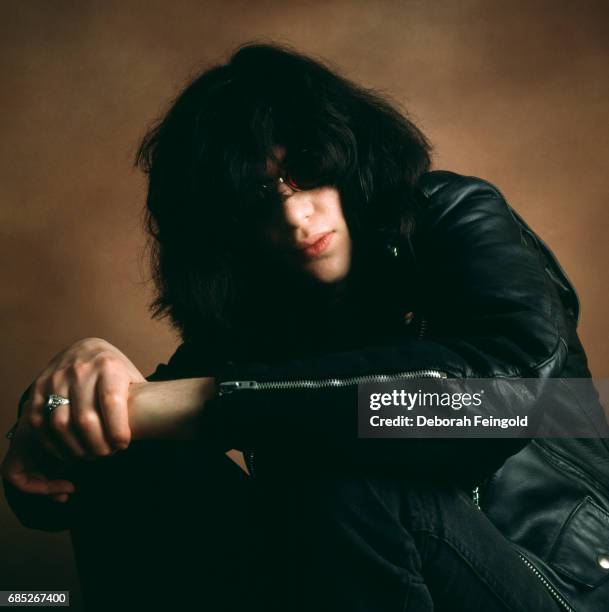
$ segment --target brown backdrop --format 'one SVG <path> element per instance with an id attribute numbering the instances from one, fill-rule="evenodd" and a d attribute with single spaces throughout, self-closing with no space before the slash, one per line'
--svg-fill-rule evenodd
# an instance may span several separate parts
<path id="1" fill-rule="evenodd" d="M 607 2 L 449 0 L 440 2 L 359 0 L 285 1 L 37 1 L 1 2 L 0 30 L 1 96 L 0 182 L 2 213 L 0 250 L 5 267 L 2 296 L 1 430 L 10 426 L 19 393 L 56 351 L 81 336 L 102 336 L 120 347 L 146 372 L 170 354 L 177 340 L 164 324 L 151 322 L 145 309 L 150 292 L 140 254 L 144 243 L 139 221 L 145 183 L 130 165 L 138 139 L 190 76 L 209 63 L 225 58 L 231 49 L 248 40 L 273 38 L 326 58 L 352 78 L 385 91 L 410 110 L 436 146 L 436 167 L 482 176 L 496 183 L 515 207 L 556 251 L 579 291 L 582 300 L 581 333 L 595 375 L 609 377 L 609 289 L 606 282 L 609 175 L 609 39 L 606 35 Z M 66 535 L 31 532 L 19 526 L 0 500 L 0 588 L 71 588 L 79 606 L 74 567 Z"/>

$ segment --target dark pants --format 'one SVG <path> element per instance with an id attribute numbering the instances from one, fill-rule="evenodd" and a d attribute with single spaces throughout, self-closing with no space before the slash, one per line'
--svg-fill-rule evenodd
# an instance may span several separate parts
<path id="1" fill-rule="evenodd" d="M 84 519 L 73 531 L 88 609 L 135 609 L 141 606 L 235 612 L 305 611 L 370 612 L 485 611 L 553 612 L 560 609 L 540 581 L 527 568 L 510 545 L 462 490 L 452 486 L 410 481 L 393 476 L 316 473 L 310 477 L 285 470 L 248 479 L 228 458 L 203 460 L 199 467 L 197 483 L 183 476 L 160 489 L 136 467 L 131 478 L 124 468 L 107 483 L 113 494 L 84 505 L 79 514 Z"/>

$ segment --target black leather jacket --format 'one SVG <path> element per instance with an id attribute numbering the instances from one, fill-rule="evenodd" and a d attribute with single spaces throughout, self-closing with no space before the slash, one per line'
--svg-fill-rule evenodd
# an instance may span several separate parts
<path id="1" fill-rule="evenodd" d="M 369 300 L 358 305 L 347 320 L 351 330 L 333 350 L 315 350 L 314 342 L 305 356 L 265 355 L 263 348 L 249 357 L 218 363 L 205 347 L 183 344 L 167 365 L 158 366 L 154 379 L 215 374 L 221 393 L 205 409 L 201 431 L 212 445 L 246 451 L 253 472 L 261 472 L 286 449 L 306 466 L 333 461 L 370 468 L 381 466 L 407 473 L 459 482 L 466 489 L 478 488 L 481 509 L 519 549 L 523 560 L 554 594 L 560 607 L 587 612 L 605 610 L 609 599 L 609 574 L 602 557 L 609 554 L 609 447 L 607 439 L 437 439 L 433 440 L 357 439 L 357 382 L 367 376 L 443 372 L 450 377 L 585 378 L 591 376 L 576 330 L 579 312 L 577 295 L 551 252 L 504 200 L 497 188 L 479 179 L 438 171 L 425 174 L 419 183 L 423 206 L 410 242 L 388 244 L 376 286 L 371 289 Z M 19 503 L 13 491 L 8 500 L 23 520 L 27 511 L 21 495 Z M 483 407 L 504 414 L 510 398 L 502 407 Z M 38 525 L 28 514 L 30 526 Z M 64 526 L 59 516 L 55 526 Z"/>

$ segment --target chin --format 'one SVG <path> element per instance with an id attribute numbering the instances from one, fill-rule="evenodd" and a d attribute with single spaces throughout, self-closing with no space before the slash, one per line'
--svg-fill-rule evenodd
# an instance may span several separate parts
<path id="1" fill-rule="evenodd" d="M 339 265 L 338 262 L 324 261 L 319 261 L 311 264 L 305 269 L 308 276 L 317 281 L 324 284 L 331 284 L 342 281 L 348 275 L 348 267 L 343 265 Z"/>

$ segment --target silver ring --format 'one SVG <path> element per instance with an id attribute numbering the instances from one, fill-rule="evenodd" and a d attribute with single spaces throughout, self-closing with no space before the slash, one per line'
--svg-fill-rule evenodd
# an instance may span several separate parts
<path id="1" fill-rule="evenodd" d="M 46 402 L 45 407 L 50 415 L 58 406 L 70 404 L 70 400 L 63 396 L 56 394 L 50 394 Z"/>

